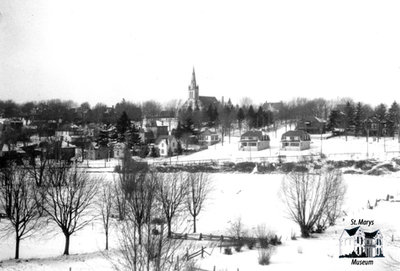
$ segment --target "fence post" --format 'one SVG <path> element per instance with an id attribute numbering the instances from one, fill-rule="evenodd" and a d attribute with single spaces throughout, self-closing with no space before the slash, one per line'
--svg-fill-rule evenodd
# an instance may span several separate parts
<path id="1" fill-rule="evenodd" d="M 187 247 L 186 258 L 187 262 L 189 259 L 189 250 Z"/>
<path id="2" fill-rule="evenodd" d="M 214 266 L 213 269 L 213 271 L 216 271 L 216 266 Z"/>
<path id="3" fill-rule="evenodd" d="M 201 257 L 204 258 L 204 248 L 202 245 L 201 252 Z"/>

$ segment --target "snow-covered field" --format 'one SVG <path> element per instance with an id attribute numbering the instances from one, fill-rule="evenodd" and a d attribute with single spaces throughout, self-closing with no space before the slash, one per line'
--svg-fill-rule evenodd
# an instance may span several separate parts
<path id="1" fill-rule="evenodd" d="M 311 147 L 309 150 L 297 151 L 285 151 L 280 149 L 280 143 L 281 135 L 289 129 L 283 127 L 274 132 L 269 132 L 270 140 L 270 148 L 259 151 L 238 151 L 240 137 L 238 133 L 230 138 L 226 136 L 223 144 L 219 143 L 209 147 L 210 148 L 188 155 L 169 158 L 157 158 L 155 161 L 177 162 L 182 161 L 189 161 L 217 159 L 228 160 L 235 162 L 242 160 L 254 160 L 271 157 L 275 158 L 280 155 L 287 156 L 289 160 L 291 156 L 312 155 L 316 155 L 322 153 L 326 155 L 328 159 L 334 160 L 359 159 L 373 158 L 382 159 L 389 159 L 394 156 L 398 156 L 400 151 L 400 145 L 397 138 L 393 139 L 388 137 L 379 139 L 371 137 L 366 142 L 366 137 L 361 137 L 347 136 L 347 140 L 345 136 L 326 139 L 327 135 L 323 135 L 321 140 L 321 135 L 311 135 Z"/>
<path id="2" fill-rule="evenodd" d="M 277 247 L 269 266 L 260 266 L 257 262 L 257 250 L 237 252 L 230 256 L 221 254 L 218 248 L 214 249 L 212 255 L 198 261 L 198 265 L 207 270 L 213 270 L 215 265 L 217 270 L 275 270 L 318 270 L 322 269 L 331 270 L 349 270 L 358 267 L 350 265 L 350 259 L 339 259 L 338 239 L 344 228 L 349 227 L 351 219 L 360 219 L 374 220 L 374 224 L 370 229 L 380 229 L 384 237 L 384 254 L 398 254 L 398 250 L 393 245 L 391 240 L 393 234 L 395 240 L 400 240 L 400 218 L 397 214 L 400 207 L 400 202 L 392 202 L 380 201 L 377 207 L 371 210 L 366 208 L 368 200 L 373 205 L 377 199 L 383 199 L 389 194 L 400 200 L 400 174 L 395 174 L 382 176 L 344 175 L 347 186 L 347 194 L 344 209 L 347 215 L 340 219 L 335 227 L 329 229 L 326 233 L 307 240 L 300 238 L 296 240 L 290 240 L 290 236 L 293 231 L 299 235 L 299 228 L 287 217 L 284 206 L 279 196 L 279 189 L 283 175 L 279 174 L 219 174 L 211 174 L 213 186 L 213 190 L 205 210 L 200 214 L 198 224 L 198 232 L 225 234 L 230 222 L 239 217 L 249 230 L 260 224 L 265 224 L 267 228 L 282 236 L 283 245 Z M 41 231 L 34 237 L 21 241 L 21 261 L 7 260 L 13 257 L 14 249 L 14 241 L 12 236 L 6 239 L 0 239 L 0 269 L 9 270 L 70 270 L 111 270 L 112 266 L 102 253 L 104 246 L 104 237 L 100 220 L 72 236 L 70 252 L 74 255 L 67 257 L 61 256 L 64 244 L 63 236 L 56 227 L 46 231 Z M 382 259 L 376 259 L 373 266 L 367 266 L 368 270 L 386 270 Z M 116 235 L 114 231 L 110 237 L 112 252 L 116 247 Z M 109 178 L 113 175 L 108 173 Z"/>

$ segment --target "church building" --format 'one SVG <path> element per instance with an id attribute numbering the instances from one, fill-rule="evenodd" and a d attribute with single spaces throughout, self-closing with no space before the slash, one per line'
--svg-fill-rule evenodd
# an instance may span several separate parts
<path id="1" fill-rule="evenodd" d="M 183 104 L 183 108 L 187 108 L 190 107 L 194 110 L 197 109 L 201 110 L 206 109 L 208 109 L 210 105 L 214 106 L 215 108 L 219 104 L 218 100 L 213 96 L 199 96 L 199 86 L 197 85 L 194 67 L 193 69 L 191 83 L 188 88 L 189 96 L 187 101 Z"/>

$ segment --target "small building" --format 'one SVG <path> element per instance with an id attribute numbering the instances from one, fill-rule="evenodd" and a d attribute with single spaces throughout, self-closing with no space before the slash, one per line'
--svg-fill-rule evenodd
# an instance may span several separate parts
<path id="1" fill-rule="evenodd" d="M 88 148 L 87 151 L 87 159 L 92 160 L 106 159 L 109 158 L 109 149 L 107 146 L 103 146 L 99 145 L 94 142 L 93 142 L 91 143 L 90 143 Z"/>
<path id="2" fill-rule="evenodd" d="M 124 158 L 126 146 L 126 144 L 124 143 L 119 142 L 121 143 L 116 143 L 113 147 L 113 157 L 119 159 L 120 159 Z"/>
<path id="3" fill-rule="evenodd" d="M 219 142 L 220 142 L 220 136 L 214 131 L 212 131 L 208 129 L 206 129 L 206 130 L 200 133 L 199 136 L 199 143 L 205 145 L 209 145 L 207 146 L 213 145 Z"/>
<path id="4" fill-rule="evenodd" d="M 241 135 L 239 146 L 239 150 L 246 151 L 258 151 L 269 148 L 270 146 L 270 139 L 268 135 L 260 131 L 248 131 Z"/>
<path id="5" fill-rule="evenodd" d="M 300 130 L 296 130 L 294 131 L 292 130 L 282 134 L 281 141 L 281 149 L 286 150 L 303 150 L 310 149 L 311 139 L 310 140 L 310 135 L 304 131 Z"/>
<path id="6" fill-rule="evenodd" d="M 377 117 L 368 117 L 364 122 L 365 131 L 368 136 L 382 136 L 386 134 L 386 122 L 380 122 Z"/>
<path id="7" fill-rule="evenodd" d="M 345 229 L 340 237 L 339 242 L 339 247 L 340 251 L 339 256 L 342 257 L 383 257 L 383 244 L 382 242 L 383 238 L 380 230 L 369 232 L 364 231 L 360 226 L 358 226 L 351 229 Z"/>
<path id="8" fill-rule="evenodd" d="M 157 138 L 155 142 L 155 146 L 158 148 L 160 156 L 168 156 L 169 153 L 174 153 L 176 152 L 178 147 L 178 143 L 175 137 L 174 136 L 170 136 L 162 135 Z"/>
<path id="9" fill-rule="evenodd" d="M 310 134 L 322 134 L 326 132 L 326 121 L 316 117 L 307 117 L 300 119 L 297 123 L 296 130 L 302 130 Z"/>

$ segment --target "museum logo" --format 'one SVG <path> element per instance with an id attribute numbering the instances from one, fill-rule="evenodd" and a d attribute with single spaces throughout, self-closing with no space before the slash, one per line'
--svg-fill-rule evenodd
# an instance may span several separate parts
<path id="1" fill-rule="evenodd" d="M 374 231 L 367 231 L 360 227 L 362 226 L 358 226 L 348 229 L 344 229 L 340 237 L 339 242 L 339 258 L 353 258 L 351 264 L 358 265 L 372 265 L 374 260 L 358 260 L 355 258 L 383 258 L 383 237 L 379 229 Z M 366 222 L 360 218 L 358 225 L 373 225 L 373 221 Z M 352 225 L 355 225 L 355 220 L 352 219 Z"/>

